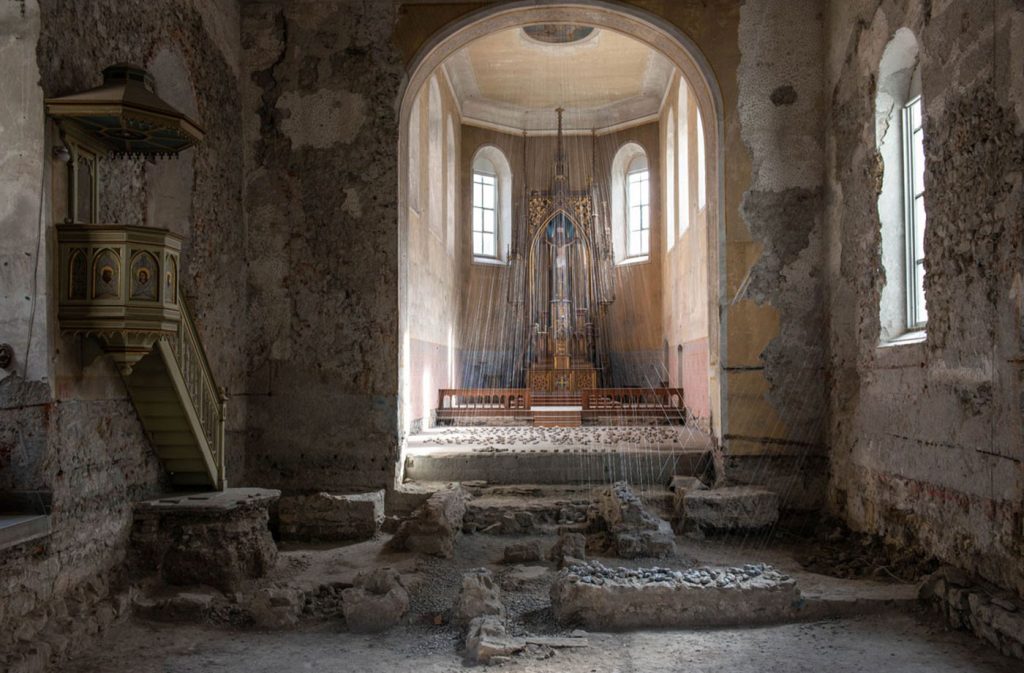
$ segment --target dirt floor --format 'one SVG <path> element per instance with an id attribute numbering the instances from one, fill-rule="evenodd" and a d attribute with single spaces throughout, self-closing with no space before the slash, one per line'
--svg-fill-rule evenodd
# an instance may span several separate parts
<path id="1" fill-rule="evenodd" d="M 768 672 L 889 673 L 1020 672 L 1020 663 L 1001 658 L 972 636 L 950 632 L 915 614 L 889 613 L 869 617 L 751 629 L 731 629 L 707 631 L 664 631 L 623 634 L 588 634 L 587 648 L 536 651 L 500 666 L 501 670 L 536 673 L 764 673 Z M 462 671 L 466 668 L 456 650 L 457 638 L 432 639 L 426 627 L 404 626 L 381 636 L 356 636 L 331 623 L 287 631 L 271 632 L 135 622 L 120 626 L 87 655 L 59 670 L 69 673 L 101 673 L 127 671 L 137 673 L 296 673 L 308 671 L 377 673 Z"/>
<path id="2" fill-rule="evenodd" d="M 774 672 L 907 672 L 936 673 L 974 671 L 1008 673 L 1022 670 L 1020 662 L 1003 658 L 973 636 L 950 631 L 916 605 L 914 584 L 835 578 L 802 570 L 793 547 L 763 539 L 691 540 L 680 537 L 677 559 L 658 561 L 600 559 L 609 565 L 689 567 L 698 564 L 724 565 L 764 561 L 795 577 L 808 603 L 819 606 L 818 614 L 840 617 L 771 627 L 622 633 L 587 633 L 553 622 L 548 592 L 556 571 L 552 564 L 502 565 L 500 561 L 505 544 L 537 538 L 467 534 L 459 539 L 454 560 L 382 552 L 383 539 L 342 547 L 285 549 L 276 570 L 264 583 L 306 588 L 347 585 L 357 570 L 386 564 L 400 571 L 412 598 L 406 622 L 381 635 L 349 634 L 339 614 L 306 616 L 297 626 L 263 630 L 253 626 L 187 622 L 156 622 L 137 618 L 112 628 L 96 646 L 58 670 L 68 673 L 189 673 L 396 672 L 428 673 L 465 670 L 460 631 L 446 620 L 457 596 L 463 571 L 485 565 L 496 574 L 509 614 L 509 631 L 516 636 L 572 636 L 585 638 L 586 647 L 567 649 L 535 645 L 499 667 L 503 670 L 541 673 Z"/>

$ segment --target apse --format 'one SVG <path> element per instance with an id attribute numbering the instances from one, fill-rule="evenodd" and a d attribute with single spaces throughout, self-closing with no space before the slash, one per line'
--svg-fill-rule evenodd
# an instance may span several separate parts
<path id="1" fill-rule="evenodd" d="M 440 427 L 489 424 L 617 424 L 628 411 L 630 422 L 669 423 L 704 432 L 712 430 L 712 298 L 715 286 L 709 227 L 715 226 L 707 197 L 709 169 L 699 98 L 686 68 L 646 42 L 614 27 L 562 22 L 510 25 L 464 41 L 420 76 L 406 95 L 402 129 L 400 203 L 401 295 L 400 428 L 405 437 Z"/>

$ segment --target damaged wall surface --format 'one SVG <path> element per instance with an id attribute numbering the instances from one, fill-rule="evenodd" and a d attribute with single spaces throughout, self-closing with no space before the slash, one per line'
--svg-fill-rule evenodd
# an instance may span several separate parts
<path id="1" fill-rule="evenodd" d="M 1024 590 L 1024 476 L 1021 427 L 1021 297 L 1024 148 L 1023 15 L 1019 1 L 999 0 L 991 3 L 907 2 L 832 2 L 830 15 L 828 69 L 829 120 L 827 229 L 828 317 L 830 328 L 832 474 L 830 505 L 854 526 L 924 550 L 1003 586 Z M 919 47 L 924 107 L 925 181 L 925 291 L 929 317 L 923 342 L 882 343 L 879 301 L 888 279 L 883 265 L 878 200 L 883 171 L 891 170 L 876 153 L 874 96 L 883 50 L 899 28 L 913 30 Z"/>
<path id="2" fill-rule="evenodd" d="M 398 268 L 397 209 L 398 123 L 395 104 L 404 72 L 391 40 L 396 8 L 388 2 L 300 2 L 246 2 L 242 8 L 242 96 L 246 181 L 244 192 L 248 236 L 250 348 L 248 387 L 247 481 L 254 484 L 299 490 L 386 486 L 392 483 L 398 447 Z"/>
<path id="3" fill-rule="evenodd" d="M 4 214 L 5 252 L 18 258 L 10 286 L 4 283 L 4 324 L 3 338 L 23 347 L 13 373 L 0 382 L 0 489 L 50 498 L 51 534 L 5 551 L 0 559 L 0 653 L 46 659 L 68 653 L 127 611 L 125 602 L 113 600 L 126 554 L 133 502 L 163 490 L 165 475 L 135 413 L 117 369 L 89 338 L 61 336 L 52 299 L 56 273 L 48 252 L 56 247 L 50 186 L 62 180 L 64 165 L 50 151 L 59 141 L 54 126 L 44 124 L 43 99 L 88 89 L 100 83 L 102 68 L 121 61 L 152 68 L 158 87 L 168 85 L 169 98 L 188 97 L 207 135 L 207 142 L 176 161 L 191 162 L 179 172 L 193 174 L 195 184 L 168 191 L 159 171 L 141 160 L 107 159 L 100 164 L 100 220 L 122 224 L 168 227 L 185 236 L 181 281 L 196 313 L 197 323 L 219 383 L 237 393 L 243 379 L 245 285 L 242 278 L 241 169 L 237 75 L 238 13 L 234 2 L 123 1 L 117 0 L 74 3 L 29 0 L 2 4 L 2 23 L 18 36 L 22 67 L 4 71 L 4 90 L 17 79 L 21 118 L 38 121 L 40 128 L 20 134 L 24 145 L 14 146 L 20 159 L 32 165 L 31 203 L 20 203 L 18 212 Z M 240 474 L 244 409 L 235 408 L 228 439 L 228 469 Z M 31 296 L 36 304 L 30 312 L 9 304 L 8 288 L 19 288 L 20 297 Z M 32 268 L 38 269 L 38 290 L 27 290 Z M 154 221 L 154 211 L 178 213 L 177 218 Z"/>

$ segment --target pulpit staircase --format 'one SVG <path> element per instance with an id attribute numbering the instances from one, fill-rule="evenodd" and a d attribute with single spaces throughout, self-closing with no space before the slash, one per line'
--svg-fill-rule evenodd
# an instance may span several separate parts
<path id="1" fill-rule="evenodd" d="M 186 488 L 225 488 L 224 467 L 224 433 L 226 398 L 215 383 L 186 301 L 181 300 L 181 320 L 177 335 L 161 339 L 155 343 L 151 352 L 140 360 L 125 379 L 131 398 L 151 442 L 174 485 Z"/>

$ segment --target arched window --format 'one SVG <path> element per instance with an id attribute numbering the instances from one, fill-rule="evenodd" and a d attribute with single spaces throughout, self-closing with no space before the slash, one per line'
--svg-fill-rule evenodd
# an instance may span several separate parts
<path id="1" fill-rule="evenodd" d="M 628 224 L 627 255 L 631 257 L 645 256 L 649 254 L 650 204 L 649 171 L 646 156 L 638 157 L 631 162 L 626 174 Z"/>
<path id="2" fill-rule="evenodd" d="M 488 263 L 505 262 L 506 252 L 511 237 L 512 181 L 511 168 L 504 154 L 495 146 L 484 146 L 477 151 L 472 164 L 472 215 L 471 220 L 473 260 Z"/>
<path id="3" fill-rule="evenodd" d="M 428 128 L 428 171 L 427 175 L 428 195 L 428 217 L 430 230 L 440 238 L 443 234 L 443 182 L 444 178 L 442 150 L 443 144 L 441 97 L 439 85 L 436 76 L 431 79 L 429 87 L 427 120 Z"/>
<path id="4" fill-rule="evenodd" d="M 675 111 L 670 109 L 666 121 L 665 160 L 665 188 L 663 202 L 663 217 L 665 225 L 666 239 L 666 250 L 672 249 L 676 240 L 675 223 L 675 186 L 676 142 L 676 132 Z"/>
<path id="5" fill-rule="evenodd" d="M 678 211 L 678 236 L 682 236 L 689 227 L 691 219 L 689 153 L 689 98 L 688 85 L 685 79 L 680 79 L 678 90 L 677 111 L 677 137 L 678 177 L 677 181 Z"/>
<path id="6" fill-rule="evenodd" d="M 612 220 L 613 248 L 616 264 L 646 261 L 649 255 L 650 189 L 650 173 L 646 151 L 639 144 L 630 142 L 623 145 L 617 152 L 612 162 L 610 195 Z"/>
<path id="7" fill-rule="evenodd" d="M 705 209 L 707 204 L 707 186 L 706 163 L 706 151 L 704 127 L 701 114 L 698 107 L 696 116 L 697 134 L 697 167 L 698 211 Z"/>
<path id="8" fill-rule="evenodd" d="M 457 181 L 456 170 L 455 139 L 452 117 L 447 118 L 446 137 L 446 157 L 447 161 L 446 172 L 446 243 L 448 255 L 455 255 L 455 240 L 456 236 L 455 225 L 457 214 L 456 191 Z"/>
<path id="9" fill-rule="evenodd" d="M 422 168 L 420 164 L 421 142 L 421 127 L 422 121 L 421 114 L 420 97 L 418 96 L 412 106 L 409 119 L 408 166 L 408 200 L 409 208 L 418 213 L 420 209 L 420 176 Z"/>
<path id="10" fill-rule="evenodd" d="M 882 260 L 886 275 L 886 283 L 881 294 L 880 306 L 881 340 L 887 341 L 921 337 L 927 318 L 924 290 L 925 170 L 923 113 L 918 42 L 908 28 L 900 28 L 884 50 L 880 64 L 875 109 L 876 147 L 884 165 L 881 191 L 878 200 L 882 245 Z"/>

